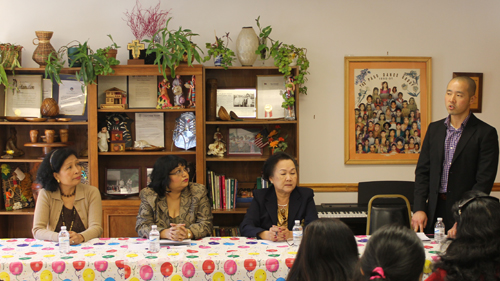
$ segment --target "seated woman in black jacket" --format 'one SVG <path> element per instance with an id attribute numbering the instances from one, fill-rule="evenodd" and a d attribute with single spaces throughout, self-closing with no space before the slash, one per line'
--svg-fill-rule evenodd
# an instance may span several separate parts
<path id="1" fill-rule="evenodd" d="M 263 239 L 274 241 L 284 241 L 293 236 L 291 231 L 294 225 L 295 220 L 300 220 L 303 227 L 318 218 L 314 200 L 314 193 L 310 188 L 297 187 L 297 164 L 295 159 L 291 156 L 283 152 L 279 152 L 269 157 L 264 164 L 263 169 L 263 178 L 270 181 L 272 184 L 268 189 L 254 190 L 254 198 L 240 226 L 241 235 L 248 237 L 257 237 Z"/>

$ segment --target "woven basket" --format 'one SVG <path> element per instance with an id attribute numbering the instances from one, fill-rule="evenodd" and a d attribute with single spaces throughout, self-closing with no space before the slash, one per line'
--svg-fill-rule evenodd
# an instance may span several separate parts
<path id="1" fill-rule="evenodd" d="M 37 38 L 33 39 L 33 43 L 34 45 L 38 45 L 34 52 L 32 57 L 34 61 L 38 64 L 43 68 L 47 64 L 46 62 L 48 58 L 50 53 L 54 52 L 55 53 L 56 52 L 52 45 L 51 46 L 50 40 L 54 32 L 50 31 L 35 31 Z M 38 40 L 38 43 L 35 43 L 35 40 Z"/>

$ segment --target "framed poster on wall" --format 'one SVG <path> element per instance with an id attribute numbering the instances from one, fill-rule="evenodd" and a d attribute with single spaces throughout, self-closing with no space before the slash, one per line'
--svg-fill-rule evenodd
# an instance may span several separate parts
<path id="1" fill-rule="evenodd" d="M 431 57 L 345 57 L 345 164 L 415 164 L 419 156 L 421 143 L 431 119 Z"/>

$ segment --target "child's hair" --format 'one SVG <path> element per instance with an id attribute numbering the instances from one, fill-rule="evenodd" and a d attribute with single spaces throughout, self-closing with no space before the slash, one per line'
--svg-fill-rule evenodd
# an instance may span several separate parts
<path id="1" fill-rule="evenodd" d="M 368 242 L 360 261 L 360 265 L 363 275 L 362 280 L 412 281 L 418 281 L 422 272 L 425 261 L 425 254 L 423 244 L 414 231 L 407 227 L 400 225 L 389 225 L 381 228 L 374 233 Z"/>
<path id="2" fill-rule="evenodd" d="M 287 281 L 304 280 L 330 280 L 334 281 L 347 280 L 352 280 L 359 275 L 357 267 L 358 259 L 358 250 L 355 238 L 352 232 L 346 224 L 337 219 L 330 219 L 322 218 L 314 221 L 307 226 L 295 260 L 291 269 L 287 277 Z"/>

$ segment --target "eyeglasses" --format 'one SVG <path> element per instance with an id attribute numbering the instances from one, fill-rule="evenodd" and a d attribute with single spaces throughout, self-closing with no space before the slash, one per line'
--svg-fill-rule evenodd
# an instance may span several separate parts
<path id="1" fill-rule="evenodd" d="M 473 197 L 468 199 L 462 203 L 458 205 L 458 213 L 460 217 L 464 208 L 471 202 L 479 198 L 484 198 L 494 200 L 498 202 L 500 202 L 500 200 L 498 198 L 490 196 L 480 196 L 476 197 Z"/>
<path id="2" fill-rule="evenodd" d="M 189 168 L 182 168 L 174 172 L 169 174 L 170 175 L 174 175 L 179 176 L 185 172 L 189 174 L 190 170 Z"/>

